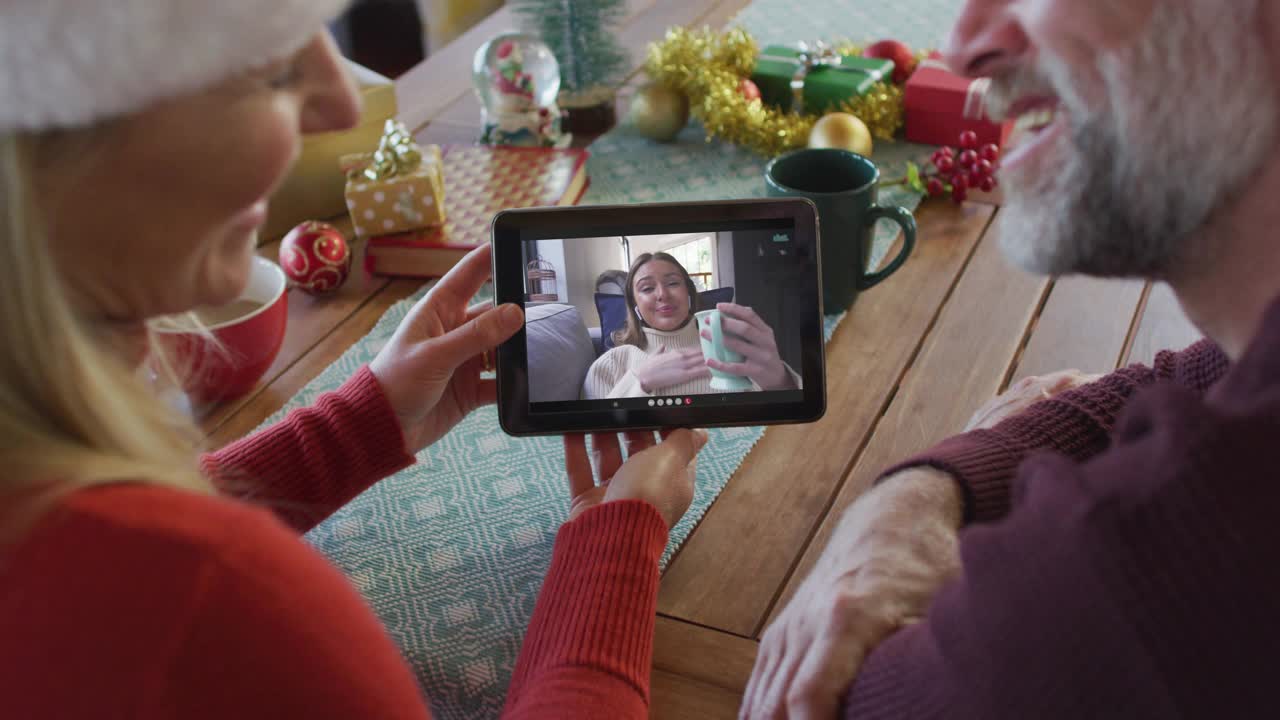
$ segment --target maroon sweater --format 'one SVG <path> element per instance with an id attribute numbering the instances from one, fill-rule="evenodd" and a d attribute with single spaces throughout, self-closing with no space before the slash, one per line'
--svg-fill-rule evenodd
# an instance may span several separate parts
<path id="1" fill-rule="evenodd" d="M 1132 367 L 1037 405 L 993 428 L 952 438 L 901 466 L 930 465 L 951 472 L 964 485 L 970 527 L 961 534 L 962 575 L 940 591 L 925 621 L 896 632 L 871 654 L 844 700 L 849 718 L 1136 718 L 1261 717 L 1278 713 L 1274 668 L 1280 661 L 1280 484 L 1273 466 L 1280 437 L 1280 305 L 1271 309 L 1258 336 L 1233 368 L 1218 347 L 1203 341 L 1180 353 L 1161 353 L 1153 368 Z"/>

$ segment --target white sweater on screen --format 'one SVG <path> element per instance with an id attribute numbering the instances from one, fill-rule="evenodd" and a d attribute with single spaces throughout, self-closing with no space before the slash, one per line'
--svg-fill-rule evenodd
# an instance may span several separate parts
<path id="1" fill-rule="evenodd" d="M 676 331 L 662 331 L 647 327 L 643 328 L 648 346 L 642 349 L 633 345 L 622 345 L 612 348 L 596 360 L 589 369 L 584 384 L 584 397 L 589 400 L 637 397 L 648 397 L 634 371 L 652 356 L 664 349 L 668 352 L 679 352 L 690 348 L 702 352 L 697 323 L 691 322 Z M 711 379 L 708 375 L 703 378 L 665 388 L 656 388 L 655 396 L 679 396 L 721 394 L 726 391 L 711 388 Z M 787 369 L 797 388 L 801 387 L 801 379 L 789 366 Z M 744 391 L 760 391 L 760 387 L 753 382 L 752 387 Z"/>

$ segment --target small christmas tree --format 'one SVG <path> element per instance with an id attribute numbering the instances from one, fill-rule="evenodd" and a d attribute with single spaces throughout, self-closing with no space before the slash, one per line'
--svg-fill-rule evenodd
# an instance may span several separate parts
<path id="1" fill-rule="evenodd" d="M 512 0 L 513 9 L 522 19 L 527 31 L 536 35 L 548 45 L 560 64 L 562 84 L 562 105 L 569 108 L 590 106 L 610 102 L 627 69 L 628 56 L 615 39 L 613 31 L 624 17 L 626 10 L 626 0 Z"/>

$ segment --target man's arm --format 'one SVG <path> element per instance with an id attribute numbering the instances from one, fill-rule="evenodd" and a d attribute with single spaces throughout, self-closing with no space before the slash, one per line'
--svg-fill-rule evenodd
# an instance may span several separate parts
<path id="1" fill-rule="evenodd" d="M 1158 666 L 1129 620 L 1131 610 L 1098 573 L 1086 538 L 1092 531 L 1087 514 L 1092 504 L 1082 489 L 1087 480 L 1062 459 L 1047 463 L 1029 477 L 1031 497 L 1003 522 L 974 528 L 964 535 L 961 550 L 963 575 L 938 593 L 926 620 L 898 631 L 879 645 L 868 657 L 844 700 L 843 717 L 870 720 L 1025 718 L 1061 720 L 1089 717 L 1161 718 L 1181 716 L 1164 692 Z"/>
<path id="2" fill-rule="evenodd" d="M 881 482 L 904 470 L 921 466 L 934 468 L 953 477 L 963 487 L 966 523 L 992 522 L 1007 515 L 1010 505 L 1010 486 L 1018 466 L 1032 454 L 1046 449 L 1083 463 L 1107 448 L 1116 419 L 1138 389 L 1165 380 L 1201 395 L 1226 372 L 1229 360 L 1216 345 L 1205 339 L 1179 352 L 1161 351 L 1151 368 L 1137 364 L 1114 372 L 1099 380 L 1032 404 L 1028 409 L 990 428 L 978 429 L 948 439 L 883 473 Z"/>

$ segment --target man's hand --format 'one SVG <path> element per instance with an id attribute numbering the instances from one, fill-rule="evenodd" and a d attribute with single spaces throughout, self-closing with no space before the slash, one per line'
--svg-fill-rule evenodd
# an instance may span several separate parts
<path id="1" fill-rule="evenodd" d="M 1102 375 L 1089 375 L 1076 370 L 1065 370 L 1050 374 L 1025 378 L 1014 384 L 1004 393 L 994 398 L 977 410 L 964 430 L 989 429 L 1005 419 L 1021 413 L 1035 403 L 1072 389 L 1098 380 Z"/>
<path id="2" fill-rule="evenodd" d="M 863 660 L 878 643 L 895 630 L 923 615 L 938 588 L 959 570 L 957 534 L 963 515 L 962 491 L 951 477 L 934 469 L 913 468 L 886 479 L 848 508 L 817 564 L 764 635 L 740 715 L 744 718 L 828 719 L 835 716 L 841 696 L 852 683 Z"/>

